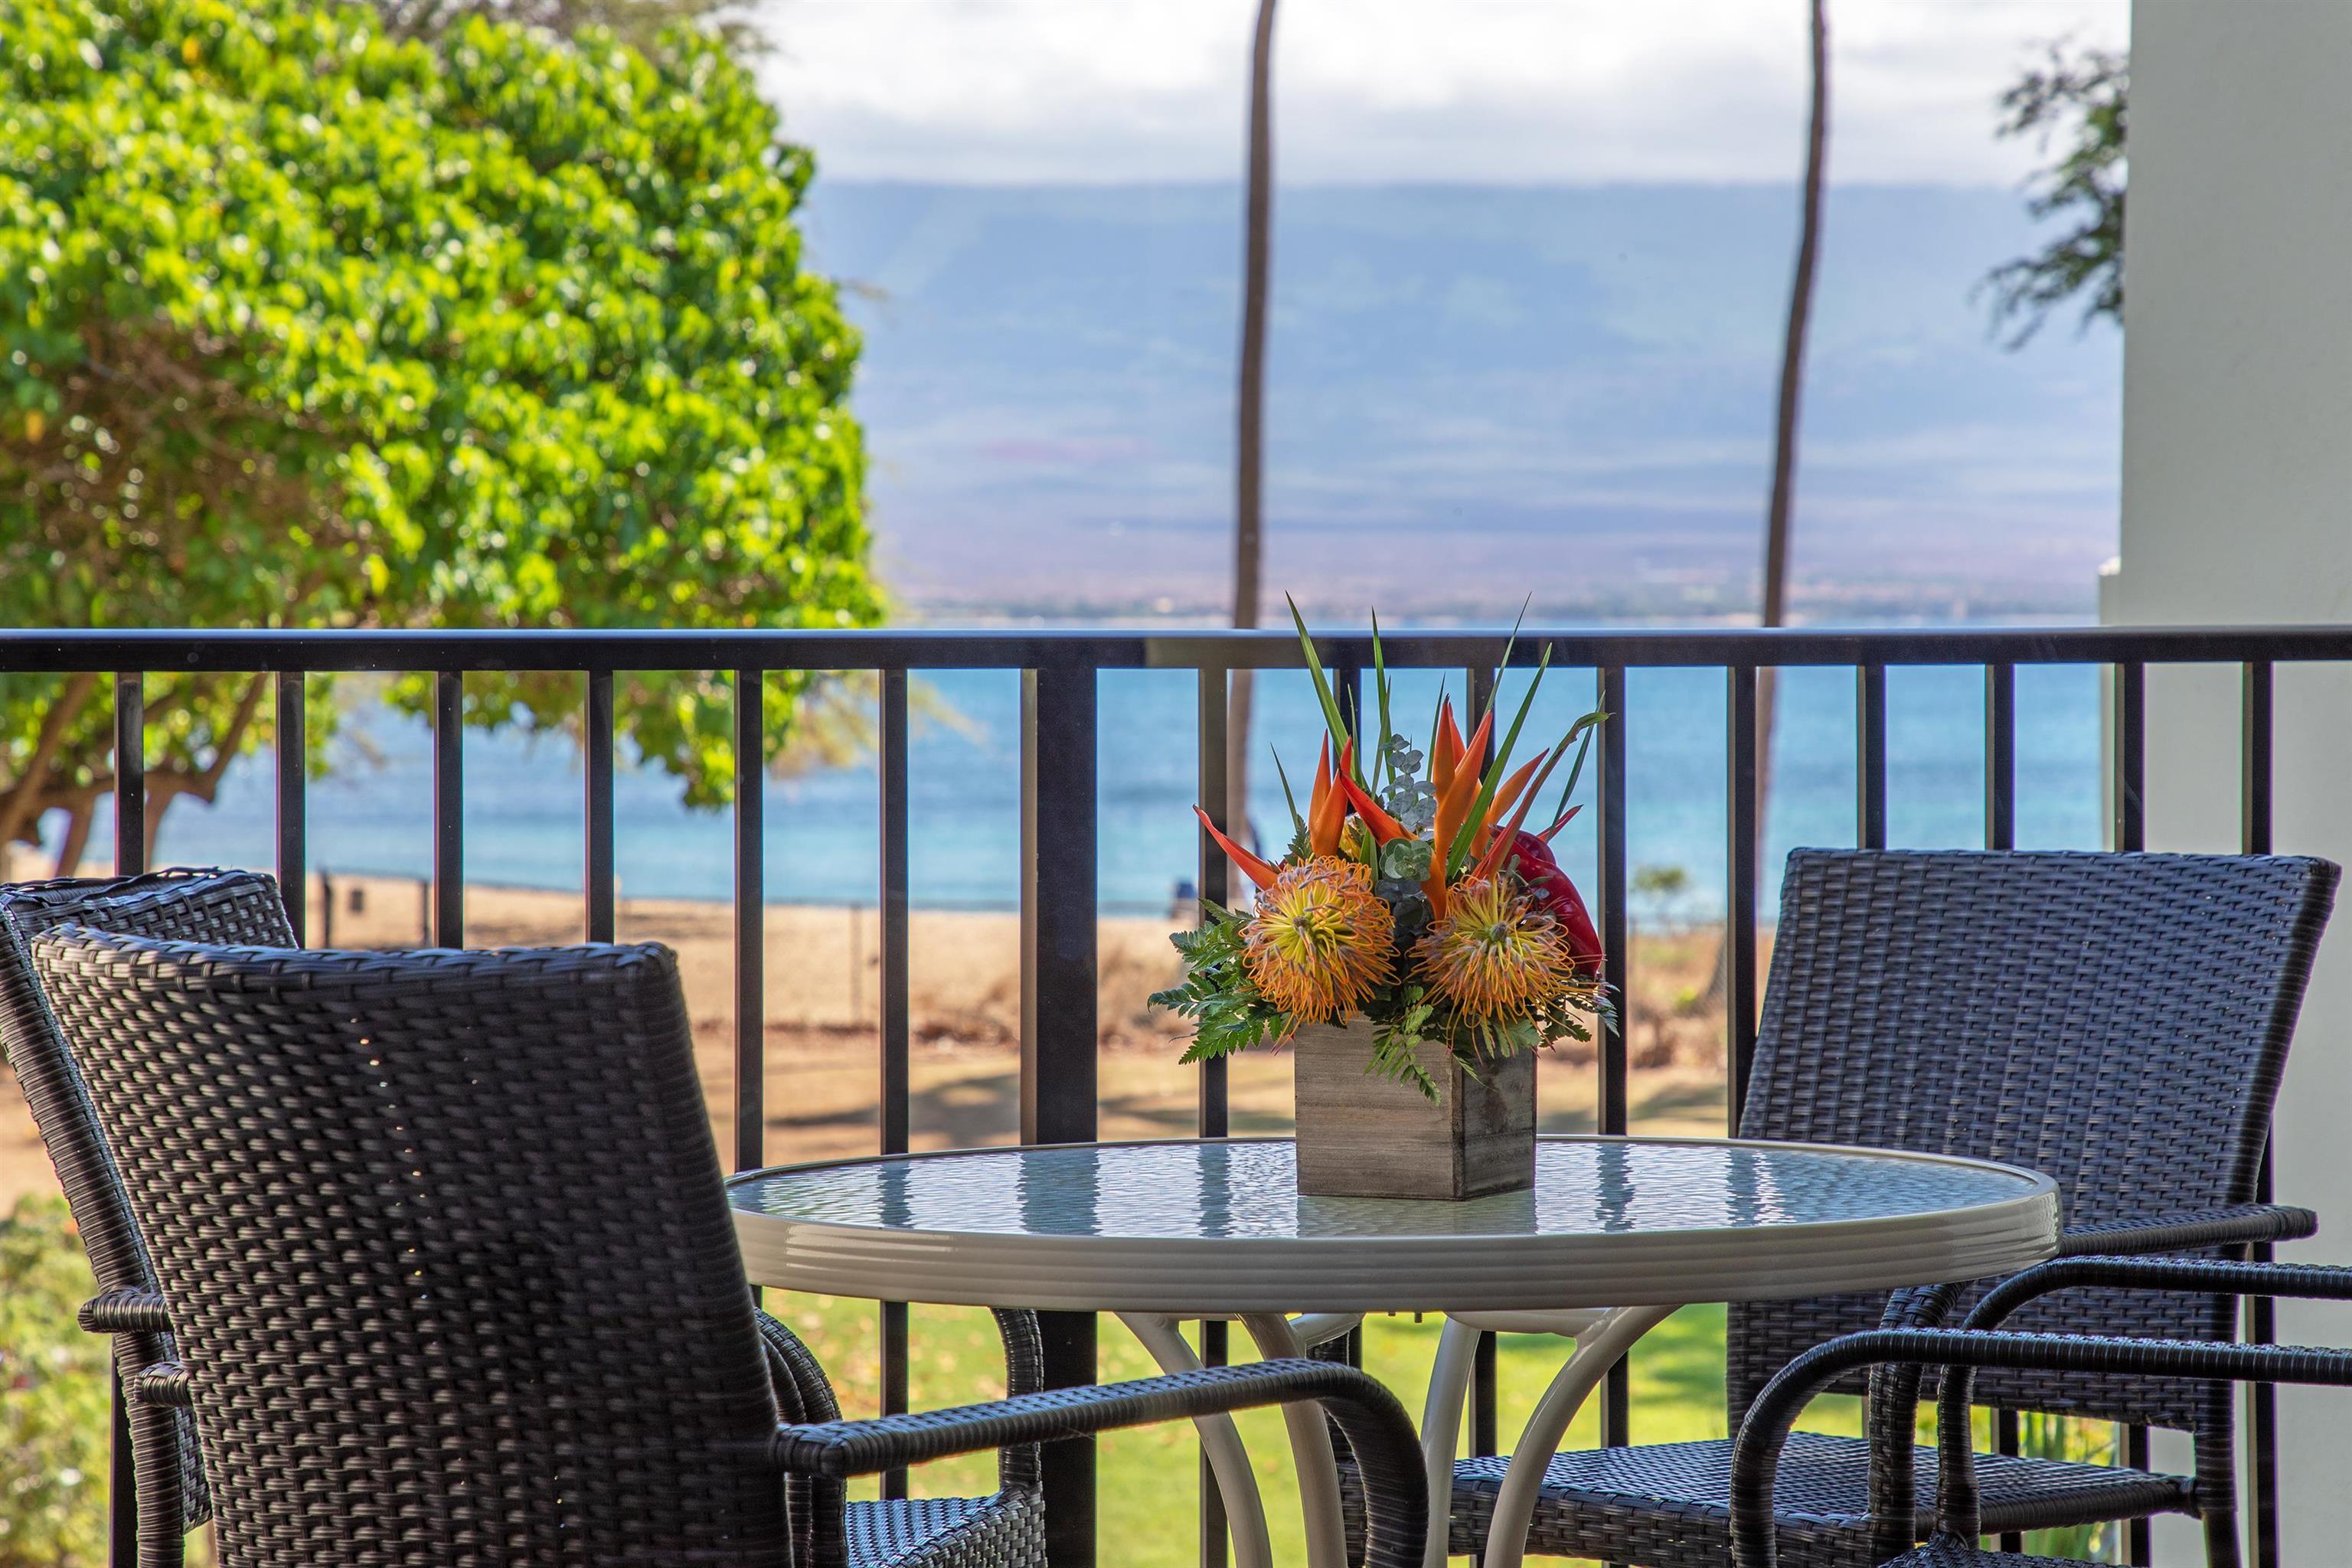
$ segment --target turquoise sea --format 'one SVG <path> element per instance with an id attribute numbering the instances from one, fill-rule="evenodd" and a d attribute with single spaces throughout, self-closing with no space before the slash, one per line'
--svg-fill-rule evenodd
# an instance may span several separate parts
<path id="1" fill-rule="evenodd" d="M 921 678 L 952 722 L 919 721 L 910 756 L 912 891 L 919 905 L 1009 909 L 1017 900 L 1019 691 L 1014 671 L 949 671 Z M 1112 671 L 1099 677 L 1098 889 L 1106 911 L 1163 911 L 1178 881 L 1193 876 L 1194 700 L 1190 673 Z M 1699 919 L 1719 908 L 1725 865 L 1725 680 L 1718 670 L 1633 671 L 1627 712 L 1616 719 L 1628 747 L 1632 864 L 1683 868 L 1689 889 L 1658 918 Z M 423 875 L 430 869 L 430 752 L 427 729 L 366 700 L 357 689 L 333 772 L 311 784 L 311 869 Z M 467 861 L 469 881 L 562 889 L 582 885 L 582 773 L 574 748 L 562 738 L 469 732 L 466 742 Z M 1975 667 L 1896 669 L 1889 674 L 1889 833 L 1897 846 L 1969 847 L 1982 842 L 1982 676 Z M 2021 847 L 2095 847 L 2100 838 L 2100 671 L 2089 666 L 2018 671 L 2017 833 Z M 869 763 L 769 782 L 766 804 L 766 894 L 772 901 L 872 902 L 879 852 L 875 773 Z M 1785 671 L 1767 828 L 1769 861 L 1792 846 L 1853 842 L 1853 676 L 1845 668 Z M 625 767 L 617 784 L 617 862 L 625 897 L 727 898 L 732 886 L 730 816 L 684 808 L 677 782 L 652 770 Z M 166 862 L 270 864 L 274 844 L 269 758 L 257 754 L 234 765 L 211 808 L 183 801 L 165 819 L 158 856 Z M 1265 743 L 1278 747 L 1296 781 L 1312 771 L 1319 719 L 1304 675 L 1262 676 L 1251 807 L 1261 838 L 1285 839 L 1288 819 Z M 1593 704 L 1591 672 L 1559 669 L 1545 679 L 1523 754 Z M 1399 730 L 1424 731 L 1439 674 L 1400 672 L 1395 708 Z M 1580 880 L 1591 877 L 1596 832 L 1589 813 L 1562 835 L 1563 861 Z"/>

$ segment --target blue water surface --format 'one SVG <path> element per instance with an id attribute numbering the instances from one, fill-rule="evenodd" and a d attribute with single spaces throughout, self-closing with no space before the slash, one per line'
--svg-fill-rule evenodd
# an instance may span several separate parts
<path id="1" fill-rule="evenodd" d="M 916 902 L 931 907 L 1014 908 L 1019 889 L 1019 675 L 1010 670 L 930 673 L 925 704 L 949 717 L 918 721 L 909 755 L 911 882 Z M 1099 676 L 1097 892 L 1107 911 L 1165 910 L 1176 883 L 1194 875 L 1195 681 L 1190 671 L 1117 671 Z M 1633 670 L 1626 712 L 1614 719 L 1627 743 L 1631 864 L 1683 868 L 1689 889 L 1656 914 L 1698 920 L 1720 910 L 1726 858 L 1725 677 L 1719 670 Z M 431 763 L 428 729 L 376 703 L 356 684 L 333 770 L 310 788 L 311 869 L 426 875 L 431 868 Z M 583 774 L 575 749 L 562 737 L 469 732 L 465 746 L 467 871 L 473 881 L 564 890 L 582 886 Z M 1889 840 L 1899 847 L 1970 847 L 1983 842 L 1983 674 L 1971 667 L 1894 669 L 1888 677 Z M 2021 847 L 2095 847 L 2100 837 L 2100 673 L 2091 666 L 2021 668 L 2017 678 L 2017 840 Z M 1790 847 L 1855 842 L 1853 673 L 1829 668 L 1783 672 L 1767 823 L 1766 912 L 1777 898 L 1776 864 Z M 870 762 L 769 782 L 765 803 L 765 895 L 773 901 L 873 902 L 879 855 L 876 773 Z M 625 896 L 719 899 L 731 893 L 731 815 L 685 808 L 678 782 L 655 770 L 625 766 L 616 783 L 617 865 Z M 270 761 L 256 754 L 230 768 L 215 805 L 176 804 L 160 834 L 164 862 L 270 864 L 275 850 Z M 1288 816 L 1265 742 L 1271 738 L 1300 790 L 1313 768 L 1320 710 L 1302 672 L 1269 672 L 1260 678 L 1251 816 L 1262 842 L 1286 839 Z M 1526 756 L 1594 704 L 1592 672 L 1563 668 L 1547 676 L 1520 745 Z M 1398 729 L 1423 738 L 1441 678 L 1436 671 L 1398 672 L 1392 710 Z M 1589 810 L 1560 836 L 1563 864 L 1590 885 L 1598 828 Z M 1507 715 L 1527 678 L 1515 674 L 1502 694 Z M 1591 798 L 1591 767 L 1578 798 Z"/>

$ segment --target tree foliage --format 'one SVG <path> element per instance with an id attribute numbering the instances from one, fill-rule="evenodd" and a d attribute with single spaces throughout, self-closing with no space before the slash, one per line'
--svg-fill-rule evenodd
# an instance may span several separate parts
<path id="1" fill-rule="evenodd" d="M 1996 267 L 1984 280 L 1992 294 L 1995 330 L 2009 330 L 2011 347 L 2034 337 L 2060 304 L 2084 296 L 2083 326 L 2104 316 L 2121 323 L 2124 296 L 2123 253 L 2128 58 L 2124 53 L 2053 44 L 2042 64 L 2028 70 L 2002 95 L 2000 136 L 2034 136 L 2045 151 L 2055 142 L 2061 150 L 2055 163 L 2037 175 L 2029 189 L 2026 209 L 2037 219 L 2063 218 L 2066 228 L 2036 253 Z"/>
<path id="2" fill-rule="evenodd" d="M 373 10 L 299 0 L 0 0 L 0 624 L 43 626 L 834 626 L 873 623 L 882 607 L 866 567 L 861 437 L 845 405 L 858 345 L 828 283 L 803 269 L 793 215 L 813 168 L 717 41 L 681 26 L 642 52 L 593 27 L 573 39 L 475 15 L 430 39 L 392 37 Z M 0 689 L 0 841 L 29 838 L 43 809 L 86 810 L 112 783 L 104 682 L 17 677 Z M 176 675 L 149 681 L 147 756 L 155 798 L 209 795 L 226 761 L 268 729 L 257 679 Z M 681 776 L 698 805 L 728 797 L 730 697 L 720 677 L 646 675 L 620 682 L 618 719 L 642 757 Z M 468 680 L 468 721 L 562 727 L 578 712 L 578 678 L 517 675 Z M 804 683 L 776 679 L 766 689 L 771 742 L 781 742 Z"/>
<path id="3" fill-rule="evenodd" d="M 712 29 L 739 53 L 763 47 L 763 40 L 731 0 L 371 0 L 390 30 L 402 37 L 431 37 L 450 31 L 473 16 L 523 22 L 569 37 L 593 27 L 608 28 L 625 42 L 645 48 L 656 47 L 661 31 L 674 23 L 689 22 Z"/>

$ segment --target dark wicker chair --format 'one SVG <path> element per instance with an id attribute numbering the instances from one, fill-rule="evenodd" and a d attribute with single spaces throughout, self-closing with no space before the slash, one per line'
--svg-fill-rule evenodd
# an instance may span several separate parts
<path id="1" fill-rule="evenodd" d="M 2061 1185 L 2069 1251 L 2185 1252 L 2310 1235 L 2308 1212 L 2252 1203 L 2277 1084 L 2338 870 L 2326 861 L 2294 858 L 2007 852 L 1801 851 L 1790 855 L 1742 1135 L 1979 1156 L 2046 1171 Z M 2205 1516 L 2217 1563 L 2234 1560 L 2228 1389 L 2168 1378 L 2001 1368 L 1979 1381 L 1985 1404 L 2190 1430 L 2199 1444 L 2196 1479 L 2024 1458 L 1988 1458 L 1980 1467 L 1987 1528 L 2003 1532 L 2187 1510 Z M 1549 1467 L 1528 1550 L 1663 1568 L 1721 1563 L 1728 1543 L 1731 1443 L 1720 1441 L 1562 1452 Z M 1932 1489 L 1936 1456 L 1911 1443 L 1920 1373 L 1895 1367 L 1871 1384 L 1870 1441 L 1800 1433 L 1790 1443 L 1780 1494 L 1783 1557 L 1812 1568 L 1861 1568 L 1911 1547 L 1927 1529 L 1913 1467 Z M 1735 1305 L 1728 1315 L 1727 1400 L 1734 1431 L 1766 1381 L 1801 1352 L 1836 1335 L 1877 1325 L 1932 1326 L 1966 1293 L 1957 1285 L 1875 1296 Z M 2093 1292 L 2029 1308 L 2025 1326 L 2037 1332 L 2098 1331 L 2186 1341 L 2231 1339 L 2232 1307 L 2225 1299 Z M 1456 1466 L 1451 1548 L 1479 1552 L 1507 1461 L 1483 1458 Z"/>
<path id="2" fill-rule="evenodd" d="M 656 946 L 383 955 L 165 944 L 68 928 L 35 940 L 34 968 L 116 1154 L 161 1289 L 119 1289 L 92 1302 L 85 1321 L 101 1331 L 175 1333 L 180 1360 L 133 1371 L 125 1384 L 140 1401 L 192 1407 L 205 1448 L 223 1568 L 367 1562 L 429 1568 L 512 1563 L 1013 1565 L 1042 1562 L 1042 1508 L 1031 1489 L 985 1499 L 845 1505 L 843 1479 L 952 1453 L 1007 1448 L 1097 1430 L 1308 1397 L 1323 1400 L 1370 1470 L 1374 1560 L 1395 1568 L 1417 1562 L 1425 1509 L 1412 1426 L 1391 1396 L 1357 1372 L 1302 1359 L 1095 1388 L 1032 1393 L 960 1411 L 842 1423 L 814 1361 L 781 1325 L 761 1332 L 733 1239 L 672 956 Z M 793 1375 L 771 1376 L 772 1348 Z"/>
<path id="3" fill-rule="evenodd" d="M 1988 1293 L 1959 1329 L 1883 1329 L 1841 1337 L 1798 1356 L 1757 1395 L 1738 1435 L 1731 1479 L 1733 1560 L 1738 1568 L 1776 1568 L 1789 1542 L 1785 1519 L 1777 1531 L 1773 1481 L 1790 1424 L 1825 1385 L 1864 1368 L 1926 1363 L 1948 1368 L 1938 1406 L 1939 1488 L 1934 1531 L 1924 1545 L 1889 1559 L 1890 1568 L 2071 1568 L 2062 1560 L 1982 1550 L 1977 1542 L 1986 1525 L 1969 1417 L 1972 1382 L 1985 1371 L 2110 1379 L 2215 1380 L 2352 1385 L 2352 1351 L 1992 1331 L 2023 1306 L 2053 1291 L 2094 1287 L 2107 1290 L 2174 1291 L 2352 1300 L 2352 1268 L 2199 1259 L 2092 1256 L 2057 1260 L 2013 1277 Z"/>
<path id="4" fill-rule="evenodd" d="M 41 932 L 67 923 L 159 939 L 284 947 L 295 945 L 278 887 L 268 876 L 243 871 L 178 870 L 106 879 L 65 879 L 0 887 L 0 1044 L 20 1084 L 74 1218 L 101 1291 L 152 1290 L 152 1268 L 77 1069 L 58 1035 L 31 971 L 30 942 Z M 184 1411 L 136 1404 L 127 1411 L 139 1509 L 138 1561 L 142 1568 L 177 1568 L 185 1533 L 209 1519 L 209 1510 L 194 1429 Z M 133 1331 L 116 1336 L 115 1363 L 126 1374 L 173 1356 L 168 1336 Z"/>
<path id="5" fill-rule="evenodd" d="M 30 942 L 43 931 L 68 924 L 159 940 L 289 948 L 295 943 L 275 879 L 251 871 L 182 868 L 115 879 L 76 879 L 0 886 L 0 1037 L 74 1215 L 101 1293 L 152 1291 L 152 1270 L 79 1074 L 66 1050 L 31 969 Z M 127 1411 L 138 1518 L 136 1554 L 140 1568 L 176 1568 L 184 1561 L 184 1537 L 210 1518 L 199 1444 L 186 1410 L 134 1402 Z M 877 1552 L 919 1545 L 960 1519 L 976 1516 L 982 1500 L 927 1500 L 921 1503 L 857 1509 L 853 1522 Z M 762 1312 L 772 1377 L 817 1415 L 835 1409 L 821 1369 Z M 995 1316 L 1006 1353 L 1008 1394 L 1021 1395 L 1043 1387 L 1034 1315 L 1003 1311 Z M 125 1373 L 173 1359 L 168 1335 L 127 1331 L 116 1335 L 115 1360 Z M 1039 1482 L 1034 1446 L 1009 1447 L 1000 1458 L 1000 1494 L 1034 1498 Z"/>

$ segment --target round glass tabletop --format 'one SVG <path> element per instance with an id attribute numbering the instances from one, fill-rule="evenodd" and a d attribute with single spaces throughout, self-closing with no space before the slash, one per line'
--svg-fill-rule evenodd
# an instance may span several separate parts
<path id="1" fill-rule="evenodd" d="M 1458 1202 L 1300 1196 L 1289 1140 L 1184 1141 L 962 1151 L 791 1167 L 738 1176 L 729 1185 L 747 1267 L 756 1282 L 827 1293 L 982 1305 L 1150 1311 L 1510 1310 L 1748 1299 L 1924 1283 L 2009 1270 L 2050 1255 L 2058 1224 L 2055 1187 L 2038 1173 L 1947 1157 L 1759 1142 L 1549 1137 L 1539 1142 L 1534 1190 Z"/>

